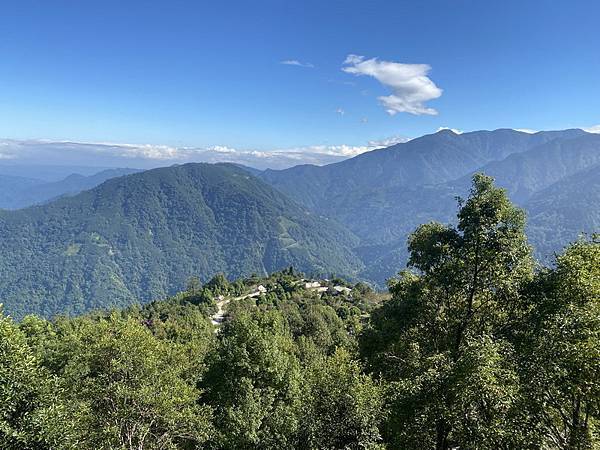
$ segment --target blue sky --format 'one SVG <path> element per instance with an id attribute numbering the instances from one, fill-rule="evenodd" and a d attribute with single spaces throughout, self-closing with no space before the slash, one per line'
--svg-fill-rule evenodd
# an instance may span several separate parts
<path id="1" fill-rule="evenodd" d="M 445 127 L 467 130 L 502 128 L 554 129 L 600 125 L 600 2 L 594 1 L 355 1 L 123 1 L 39 1 L 3 1 L 0 17 L 0 138 L 39 139 L 209 147 L 218 146 L 246 149 L 268 150 L 344 144 L 358 146 L 395 136 L 418 136 Z M 285 61 L 298 61 L 303 65 L 281 64 Z"/>

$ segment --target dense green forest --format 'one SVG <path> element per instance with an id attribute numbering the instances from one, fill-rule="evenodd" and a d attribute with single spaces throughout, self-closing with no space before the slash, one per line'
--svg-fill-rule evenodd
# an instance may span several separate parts
<path id="1" fill-rule="evenodd" d="M 349 284 L 339 280 L 321 280 L 317 288 L 291 268 L 264 278 L 257 276 L 229 282 L 222 274 L 203 284 L 196 277 L 189 280 L 186 292 L 141 306 L 49 320 L 30 315 L 19 321 L 0 315 L 0 448 L 5 449 L 421 449 L 591 449 L 600 447 L 600 242 L 596 237 L 582 238 L 565 249 L 547 269 L 536 264 L 524 234 L 525 216 L 487 176 L 475 175 L 468 199 L 460 200 L 456 227 L 430 222 L 415 229 L 408 242 L 409 267 L 389 282 L 389 296 L 379 295 L 363 284 Z M 227 303 L 222 322 L 210 323 Z"/>
<path id="2" fill-rule="evenodd" d="M 303 165 L 284 170 L 259 170 L 228 164 L 185 164 L 131 174 L 129 169 L 106 170 L 91 176 L 74 176 L 42 182 L 0 173 L 0 193 L 5 192 L 0 208 L 55 198 L 41 205 L 12 211 L 0 209 L 0 297 L 6 312 L 19 320 L 30 312 L 48 318 L 56 314 L 82 314 L 98 308 L 125 307 L 137 301 L 143 303 L 173 295 L 183 288 L 188 277 L 196 275 L 205 281 L 220 272 L 233 279 L 257 273 L 263 276 L 290 266 L 311 275 L 335 275 L 385 289 L 387 280 L 405 266 L 410 256 L 406 243 L 409 235 L 421 224 L 432 220 L 457 225 L 453 198 L 467 196 L 474 171 L 493 175 L 498 186 L 506 188 L 509 198 L 525 210 L 529 218 L 526 231 L 535 258 L 545 265 L 552 265 L 552 255 L 582 234 L 600 230 L 600 135 L 577 129 L 531 133 L 503 129 L 459 134 L 445 130 L 324 166 Z M 32 167 L 31 176 L 40 174 Z M 107 180 L 94 188 L 77 193 Z"/>
<path id="3" fill-rule="evenodd" d="M 144 302 L 166 297 L 184 288 L 186 279 L 193 275 L 206 279 L 221 271 L 234 279 L 254 273 L 266 275 L 289 265 L 310 273 L 338 273 L 353 276 L 363 265 L 351 250 L 357 243 L 356 237 L 339 225 L 300 206 L 242 169 L 230 164 L 185 164 L 114 178 L 93 189 L 43 205 L 14 211 L 0 211 L 0 299 L 9 313 L 19 318 L 29 313 L 50 317 L 58 313 L 79 314 L 98 308 L 127 306 L 137 300 Z"/>

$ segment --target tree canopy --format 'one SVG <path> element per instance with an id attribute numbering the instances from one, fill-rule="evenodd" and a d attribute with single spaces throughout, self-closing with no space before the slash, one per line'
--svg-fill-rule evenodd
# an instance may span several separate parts
<path id="1" fill-rule="evenodd" d="M 73 317 L 42 318 L 29 315 L 18 322 L 0 312 L 0 447 L 10 449 L 408 449 L 540 449 L 589 450 L 600 447 L 600 238 L 584 236 L 566 248 L 550 268 L 535 264 L 524 233 L 525 216 L 487 176 L 476 174 L 468 198 L 460 199 L 455 225 L 428 223 L 417 228 L 408 241 L 409 264 L 389 285 L 389 294 L 378 293 L 365 284 L 351 284 L 339 279 L 312 279 L 291 268 L 267 276 L 230 280 L 219 274 L 204 284 L 192 277 L 185 291 L 159 301 Z"/>

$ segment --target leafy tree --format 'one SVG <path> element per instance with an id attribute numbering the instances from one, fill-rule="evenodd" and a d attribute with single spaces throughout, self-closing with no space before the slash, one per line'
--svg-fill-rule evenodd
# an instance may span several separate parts
<path id="1" fill-rule="evenodd" d="M 186 287 L 186 292 L 190 294 L 192 296 L 198 295 L 201 291 L 202 285 L 200 279 L 196 276 L 192 276 L 187 280 Z"/>
<path id="2" fill-rule="evenodd" d="M 230 284 L 229 282 L 223 273 L 219 273 L 215 275 L 206 283 L 206 287 L 215 295 L 224 295 L 229 293 Z"/>
<path id="3" fill-rule="evenodd" d="M 378 448 L 382 445 L 378 426 L 383 418 L 383 403 L 381 386 L 374 382 L 369 375 L 362 374 L 360 365 L 352 359 L 350 353 L 343 349 L 338 349 L 334 354 L 328 357 L 320 355 L 310 362 L 305 372 L 302 406 L 302 419 L 300 423 L 300 433 L 299 448 L 308 449 L 351 449 Z"/>
<path id="4" fill-rule="evenodd" d="M 166 449 L 198 446 L 207 440 L 212 433 L 210 409 L 197 403 L 199 393 L 193 385 L 193 380 L 186 379 L 187 359 L 177 346 L 153 337 L 150 331 L 133 318 L 121 319 L 113 315 L 98 321 L 83 319 L 68 331 L 68 359 L 60 375 L 65 389 L 65 401 L 70 403 L 70 420 L 78 427 L 80 448 L 101 449 L 123 448 L 128 449 L 148 448 L 153 449 Z"/>
<path id="5" fill-rule="evenodd" d="M 215 423 L 219 432 L 217 447 L 231 449 L 273 449 L 294 447 L 298 424 L 298 413 L 300 405 L 300 365 L 294 354 L 294 344 L 284 325 L 281 315 L 274 311 L 266 313 L 241 313 L 224 326 L 219 335 L 219 345 L 214 351 L 211 364 L 202 386 L 206 388 L 205 400 L 215 408 Z"/>
<path id="6" fill-rule="evenodd" d="M 519 381 L 514 368 L 512 346 L 505 337 L 508 318 L 521 285 L 532 277 L 532 260 L 524 232 L 524 213 L 510 203 L 504 190 L 494 187 L 492 178 L 477 173 L 473 178 L 473 185 L 468 200 L 459 202 L 458 223 L 456 227 L 433 223 L 422 225 L 409 238 L 411 272 L 403 272 L 390 288 L 393 298 L 373 314 L 372 326 L 364 334 L 362 350 L 373 372 L 380 373 L 390 382 L 391 416 L 386 432 L 393 445 L 400 448 L 515 448 L 517 435 L 511 431 L 512 415 Z"/>
<path id="7" fill-rule="evenodd" d="M 11 319 L 3 315 L 0 304 L 0 449 L 44 449 L 57 448 L 68 441 L 68 427 L 62 423 L 62 408 L 55 396 L 58 389 L 49 374 L 41 367 L 34 351 L 28 344 L 26 336 Z"/>
<path id="8" fill-rule="evenodd" d="M 523 377 L 527 380 L 526 395 L 533 413 L 532 427 L 539 428 L 543 446 L 561 449 L 590 449 L 600 447 L 600 242 L 597 238 L 589 241 L 579 240 L 557 258 L 555 269 L 542 271 L 529 287 L 526 299 L 533 306 L 523 326 L 524 337 L 519 348 L 523 358 Z"/>
<path id="9" fill-rule="evenodd" d="M 214 327 L 211 323 L 208 315 L 215 311 L 212 300 L 209 305 L 204 302 L 196 303 L 198 297 L 189 297 L 186 291 L 185 295 L 178 295 L 172 298 L 162 301 L 153 302 L 143 307 L 140 311 L 130 314 L 133 318 L 138 319 L 156 338 L 176 344 L 180 351 L 187 355 L 188 361 L 187 368 L 190 372 L 190 377 L 198 377 L 205 369 L 205 357 L 215 345 Z"/>
<path id="10" fill-rule="evenodd" d="M 312 340 L 320 350 L 327 354 L 333 353 L 337 347 L 347 347 L 351 346 L 351 339 L 347 332 L 343 321 L 332 307 L 323 305 L 309 305 L 302 311 L 303 323 L 299 334 L 304 337 Z"/>

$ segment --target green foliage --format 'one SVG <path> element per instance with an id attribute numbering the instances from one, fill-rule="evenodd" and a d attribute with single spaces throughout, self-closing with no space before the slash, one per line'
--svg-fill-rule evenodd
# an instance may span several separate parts
<path id="1" fill-rule="evenodd" d="M 294 354 L 293 340 L 286 330 L 281 316 L 275 312 L 250 314 L 241 314 L 225 325 L 219 336 L 219 343 L 212 354 L 209 369 L 205 379 L 206 400 L 214 409 L 222 448 L 293 448 L 298 424 L 298 412 L 300 405 L 300 390 L 301 376 L 299 363 Z"/>
<path id="2" fill-rule="evenodd" d="M 61 422 L 64 412 L 61 404 L 56 397 L 61 389 L 41 366 L 35 352 L 28 343 L 26 336 L 11 319 L 3 315 L 0 304 L 0 448 L 9 450 L 42 449 L 56 448 L 59 444 L 68 438 L 68 429 Z"/>
<path id="3" fill-rule="evenodd" d="M 360 283 L 353 285 L 341 279 L 320 280 L 318 289 L 291 267 L 263 278 L 256 275 L 231 282 L 220 273 L 203 285 L 198 277 L 189 279 L 186 291 L 160 301 L 72 318 L 61 316 L 50 320 L 28 315 L 18 323 L 0 313 L 0 448 L 15 449 L 283 449 L 538 449 L 591 450 L 600 446 L 600 242 L 597 236 L 575 242 L 558 257 L 554 267 L 536 271 L 524 233 L 524 215 L 488 177 L 475 174 L 469 198 L 460 201 L 456 227 L 432 222 L 418 227 L 409 240 L 409 268 L 390 282 L 390 299 Z"/>
<path id="4" fill-rule="evenodd" d="M 85 448 L 152 448 L 163 449 L 195 446 L 203 443 L 211 436 L 212 430 L 210 409 L 196 404 L 198 394 L 189 370 L 189 361 L 179 347 L 156 338 L 134 318 L 121 319 L 114 315 L 97 321 L 84 319 L 68 330 L 59 330 L 66 333 L 65 339 L 69 342 L 67 359 L 60 371 L 61 379 L 69 405 L 69 419 L 74 423 L 78 433 L 77 442 Z"/>
<path id="5" fill-rule="evenodd" d="M 0 320 L 1 351 L 0 372 L 1 417 L 0 428 L 1 448 L 18 449 L 110 449 L 273 448 L 364 448 L 380 446 L 382 387 L 362 372 L 355 356 L 355 335 L 363 310 L 358 307 L 368 301 L 359 294 L 332 297 L 305 290 L 301 275 L 288 268 L 265 279 L 253 278 L 230 283 L 220 275 L 202 287 L 195 284 L 171 298 L 107 313 L 97 312 L 76 318 L 59 317 L 51 321 L 28 315 L 18 324 L 3 316 Z M 209 318 L 213 313 L 212 296 L 220 292 L 233 304 L 228 317 L 217 333 Z M 269 287 L 271 297 L 231 297 L 255 291 L 257 284 Z M 335 404 L 337 421 L 325 413 L 329 403 Z M 202 300 L 210 293 L 210 302 Z"/>
<path id="6" fill-rule="evenodd" d="M 258 175 L 280 191 L 317 212 L 340 222 L 361 239 L 356 251 L 366 267 L 359 277 L 381 285 L 407 262 L 406 240 L 418 225 L 434 220 L 444 223 L 452 220 L 454 214 L 452 198 L 467 194 L 472 173 L 479 171 L 494 176 L 499 185 L 506 188 L 511 199 L 525 208 L 530 218 L 528 235 L 539 257 L 549 264 L 552 255 L 583 232 L 593 232 L 600 229 L 600 209 L 597 204 L 600 193 L 600 137 L 577 129 L 528 134 L 508 129 L 479 131 L 457 134 L 444 130 L 384 149 L 368 152 L 339 163 L 322 166 L 302 165 L 283 170 L 267 170 Z"/>
<path id="7" fill-rule="evenodd" d="M 562 449 L 591 449 L 600 447 L 600 241 L 596 240 L 581 240 L 575 243 L 557 258 L 555 268 L 541 272 L 529 286 L 527 299 L 531 309 L 522 326 L 521 346 L 523 378 L 527 380 L 527 396 L 532 399 L 534 425 L 541 429 L 542 445 Z"/>
<path id="8" fill-rule="evenodd" d="M 219 273 L 214 276 L 207 282 L 206 287 L 215 295 L 224 295 L 229 293 L 230 289 L 230 284 L 229 282 L 223 273 Z"/>
<path id="9" fill-rule="evenodd" d="M 204 282 L 220 272 L 234 279 L 254 273 L 265 274 L 293 265 L 308 273 L 330 270 L 352 276 L 363 266 L 351 250 L 357 239 L 334 222 L 326 220 L 308 211 L 241 169 L 229 164 L 187 164 L 153 170 L 109 180 L 94 189 L 41 206 L 15 211 L 0 211 L 0 296 L 10 314 L 19 319 L 32 312 L 49 318 L 57 314 L 78 314 L 101 308 L 122 307 L 138 301 L 145 302 L 167 297 L 186 287 L 187 280 L 194 275 Z"/>
<path id="10" fill-rule="evenodd" d="M 299 437 L 299 448 L 308 449 L 367 449 L 383 448 L 382 441 L 378 427 L 382 421 L 383 395 L 382 388 L 368 375 L 363 374 L 360 365 L 353 359 L 347 350 L 339 349 L 331 356 L 319 356 L 309 362 L 305 370 Z"/>
<path id="11" fill-rule="evenodd" d="M 405 272 L 391 284 L 392 299 L 373 315 L 371 326 L 365 333 L 361 348 L 373 372 L 380 373 L 390 382 L 391 418 L 387 433 L 394 445 L 401 448 L 432 447 L 446 449 L 456 446 L 471 448 L 492 448 L 517 445 L 509 423 L 519 382 L 514 367 L 512 346 L 504 336 L 504 328 L 508 323 L 512 299 L 518 294 L 521 284 L 532 277 L 532 261 L 524 233 L 524 214 L 509 203 L 504 191 L 493 186 L 491 178 L 475 174 L 470 196 L 465 202 L 461 200 L 457 228 L 431 223 L 419 227 L 409 240 L 410 264 L 415 272 Z"/>

